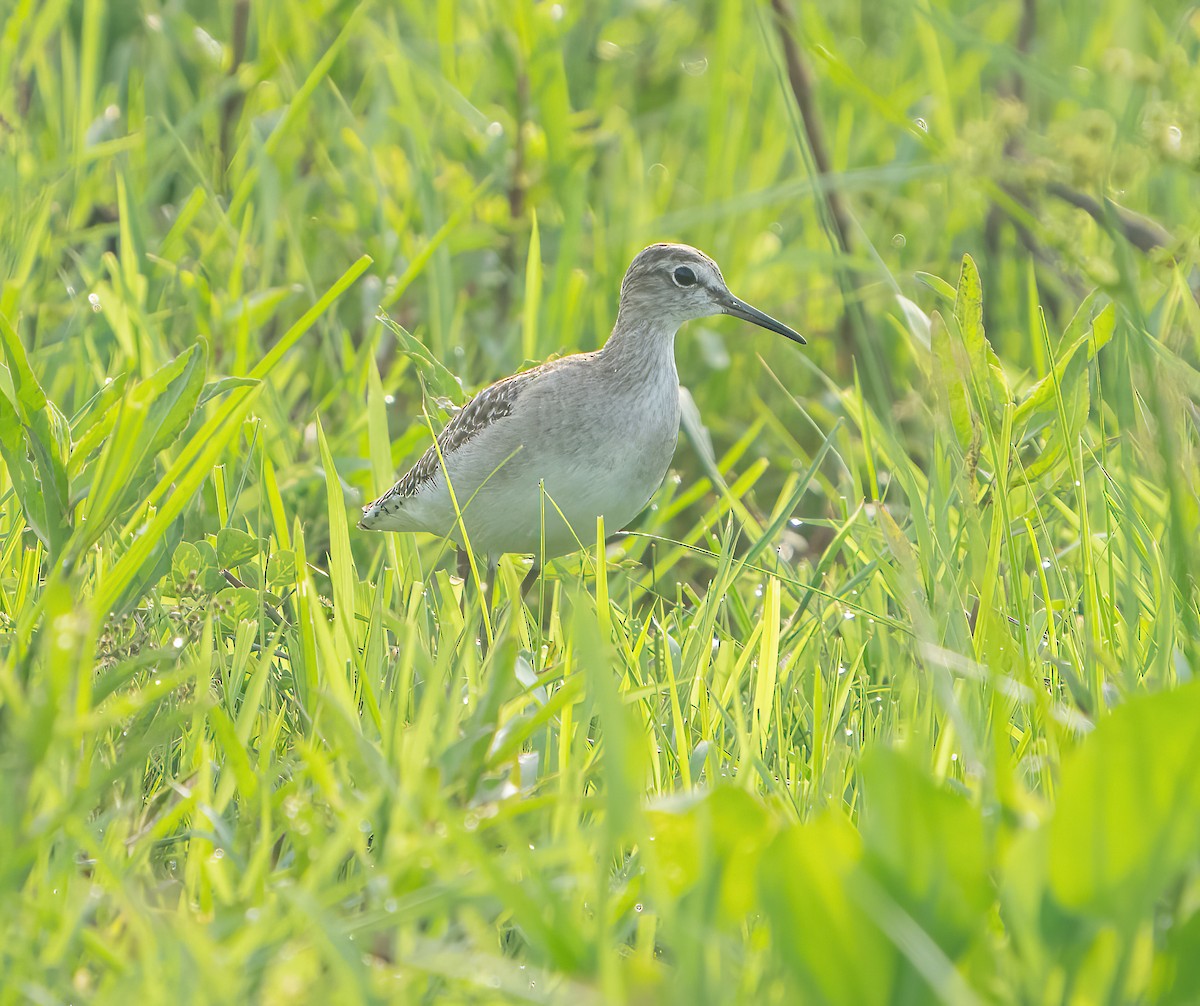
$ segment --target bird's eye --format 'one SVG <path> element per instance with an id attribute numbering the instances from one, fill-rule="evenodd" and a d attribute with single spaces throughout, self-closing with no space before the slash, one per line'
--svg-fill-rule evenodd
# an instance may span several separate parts
<path id="1" fill-rule="evenodd" d="M 695 285 L 697 280 L 694 272 L 690 267 L 684 266 L 678 266 L 673 273 L 673 278 L 676 284 L 681 287 L 689 287 Z"/>

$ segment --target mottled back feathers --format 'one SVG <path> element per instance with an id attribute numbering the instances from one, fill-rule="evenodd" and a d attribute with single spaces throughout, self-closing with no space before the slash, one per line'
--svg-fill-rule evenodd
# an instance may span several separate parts
<path id="1" fill-rule="evenodd" d="M 537 375 L 532 371 L 512 376 L 488 387 L 471 399 L 447 424 L 438 436 L 436 447 L 431 445 L 413 466 L 378 503 L 383 504 L 390 500 L 412 498 L 440 472 L 442 462 L 492 423 L 511 415 L 515 401 L 529 382 Z"/>

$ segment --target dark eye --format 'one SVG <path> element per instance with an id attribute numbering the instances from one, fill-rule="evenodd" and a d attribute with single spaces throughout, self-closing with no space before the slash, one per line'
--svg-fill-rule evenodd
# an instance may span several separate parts
<path id="1" fill-rule="evenodd" d="M 679 266 L 674 270 L 673 277 L 676 284 L 681 287 L 689 287 L 695 285 L 697 280 L 694 272 L 690 267 L 684 266 Z"/>

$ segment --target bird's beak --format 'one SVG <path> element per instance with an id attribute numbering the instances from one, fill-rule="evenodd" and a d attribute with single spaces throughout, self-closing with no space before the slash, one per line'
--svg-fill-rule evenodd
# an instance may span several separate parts
<path id="1" fill-rule="evenodd" d="M 741 319 L 781 335 L 801 345 L 807 344 L 805 338 L 792 329 L 729 293 L 723 307 L 724 313 Z"/>

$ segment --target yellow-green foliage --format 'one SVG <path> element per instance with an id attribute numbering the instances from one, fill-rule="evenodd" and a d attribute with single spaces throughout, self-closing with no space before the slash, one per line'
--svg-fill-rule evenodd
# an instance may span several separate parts
<path id="1" fill-rule="evenodd" d="M 833 172 L 818 178 L 770 3 L 223 0 L 213 3 L 6 0 L 0 17 L 0 1003 L 501 1003 L 1188 1003 L 1200 1000 L 1200 670 L 1197 266 L 1200 20 L 1159 0 L 983 4 L 853 1 L 797 5 L 795 30 Z M 685 239 L 715 255 L 735 291 L 806 333 L 806 350 L 723 320 L 690 324 L 678 338 L 679 370 L 691 397 L 675 470 L 629 536 L 556 564 L 522 603 L 520 561 L 504 561 L 491 609 L 457 579 L 445 544 L 355 531 L 355 513 L 423 450 L 450 405 L 529 360 L 600 345 L 614 319 L 621 272 L 643 244 Z M 853 223 L 842 248 L 821 194 L 836 189 Z"/>

